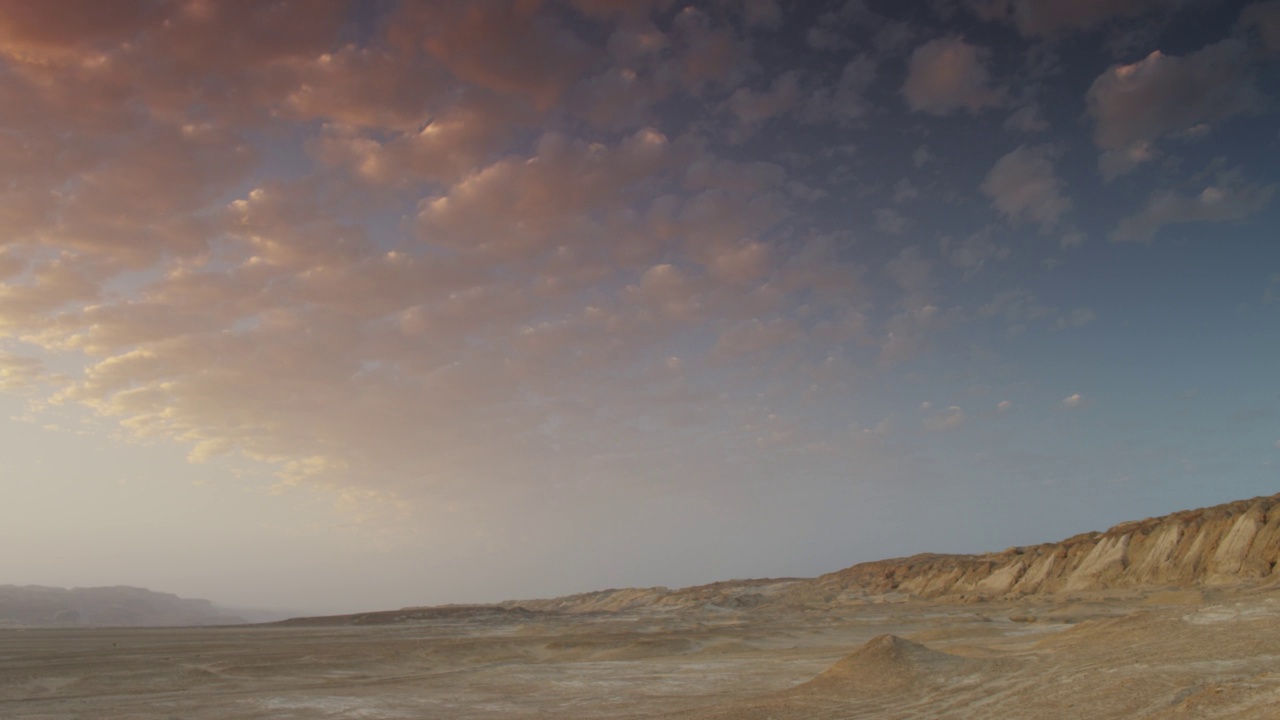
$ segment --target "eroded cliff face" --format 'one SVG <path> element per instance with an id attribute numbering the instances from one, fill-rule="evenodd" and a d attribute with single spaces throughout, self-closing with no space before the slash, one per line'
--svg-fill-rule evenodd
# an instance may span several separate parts
<path id="1" fill-rule="evenodd" d="M 1280 554 L 1280 494 L 1120 524 L 1104 532 L 1079 535 L 1063 541 L 979 555 L 924 555 L 859 564 L 815 579 L 806 592 L 834 601 L 844 596 L 899 593 L 928 598 L 961 597 L 1002 597 L 1056 592 L 1151 586 L 1201 587 L 1276 581 Z"/>
<path id="2" fill-rule="evenodd" d="M 682 589 L 655 588 L 608 590 L 554 599 L 510 602 L 506 606 L 565 613 L 656 611 L 702 608 L 741 610 L 759 607 L 826 608 L 892 599 L 916 598 L 962 600 L 1124 588 L 1171 587 L 1191 588 L 1280 582 L 1280 494 L 1120 524 L 1106 531 L 1081 534 L 1062 541 L 978 555 L 926 554 L 859 564 L 818 578 L 730 581 Z"/>

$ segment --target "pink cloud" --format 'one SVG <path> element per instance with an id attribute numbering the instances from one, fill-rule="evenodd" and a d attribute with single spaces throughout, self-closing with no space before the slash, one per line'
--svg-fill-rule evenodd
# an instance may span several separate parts
<path id="1" fill-rule="evenodd" d="M 908 66 L 908 75 L 901 90 L 911 110 L 938 115 L 947 115 L 963 108 L 975 114 L 986 108 L 1000 105 L 1003 101 L 1000 93 L 991 86 L 987 65 L 989 52 L 983 48 L 970 44 L 959 38 L 938 38 L 920 46 L 912 53 Z"/>

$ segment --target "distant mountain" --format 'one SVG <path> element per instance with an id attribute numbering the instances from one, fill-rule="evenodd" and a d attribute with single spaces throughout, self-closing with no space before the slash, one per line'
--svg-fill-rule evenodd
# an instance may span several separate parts
<path id="1" fill-rule="evenodd" d="M 68 589 L 55 587 L 0 585 L 0 627 L 95 626 L 195 626 L 237 624 L 245 622 L 241 617 L 227 614 L 206 600 L 182 598 L 172 594 L 125 586 Z"/>

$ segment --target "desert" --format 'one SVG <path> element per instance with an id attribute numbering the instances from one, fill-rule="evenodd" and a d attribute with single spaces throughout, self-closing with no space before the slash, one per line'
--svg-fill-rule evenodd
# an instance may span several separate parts
<path id="1" fill-rule="evenodd" d="M 1280 720 L 1280 0 L 0 0 L 0 720 Z"/>
<path id="2" fill-rule="evenodd" d="M 937 555 L 867 563 L 814 579 L 732 581 L 681 590 L 633 589 L 491 605 L 429 607 L 234 626 L 8 628 L 0 631 L 0 716 L 50 720 L 97 717 L 131 719 L 302 718 L 668 718 L 672 720 L 842 718 L 1275 718 L 1280 702 L 1280 596 L 1275 569 L 1280 495 L 1138 521 L 1054 543 L 978 556 Z M 1043 571 L 1035 558 L 1056 558 L 1057 573 Z"/>

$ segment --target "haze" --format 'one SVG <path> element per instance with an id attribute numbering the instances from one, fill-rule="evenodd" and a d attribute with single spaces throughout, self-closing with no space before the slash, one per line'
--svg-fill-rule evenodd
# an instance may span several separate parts
<path id="1" fill-rule="evenodd" d="M 805 576 L 919 551 L 971 552 L 1046 541 L 1136 518 L 1274 492 L 1280 464 L 1280 241 L 1279 2 L 941 0 L 931 3 L 611 0 L 440 2 L 72 1 L 0 1 L 0 480 L 0 584 L 135 585 L 236 605 L 328 612 L 555 595 L 614 586 L 685 585 L 738 577 Z"/>

